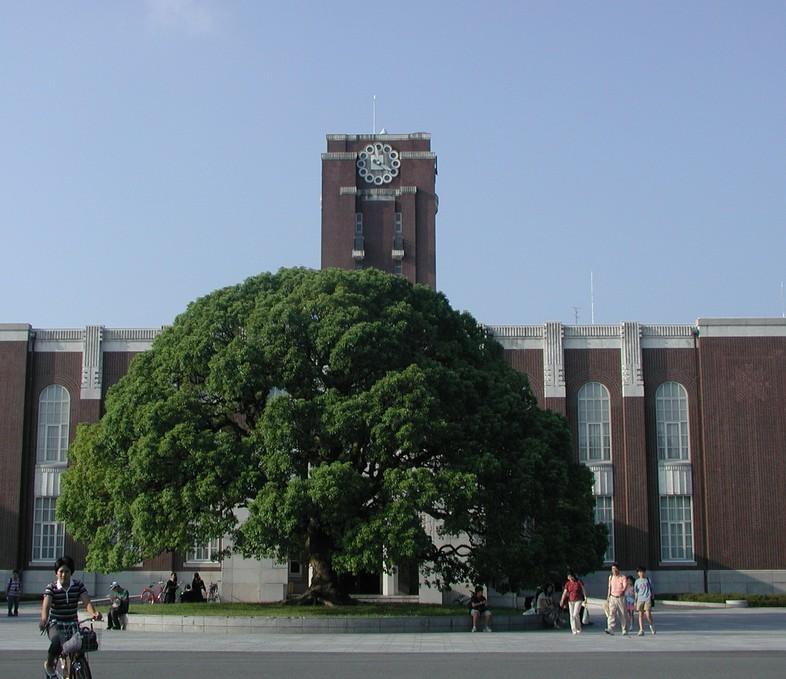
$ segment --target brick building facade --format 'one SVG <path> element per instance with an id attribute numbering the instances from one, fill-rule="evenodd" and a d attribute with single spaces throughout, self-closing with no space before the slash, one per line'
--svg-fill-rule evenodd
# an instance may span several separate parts
<path id="1" fill-rule="evenodd" d="M 766 319 L 701 319 L 694 325 L 647 325 L 629 321 L 614 325 L 564 325 L 555 321 L 533 326 L 491 326 L 512 367 L 527 374 L 540 405 L 565 415 L 573 434 L 576 458 L 590 467 L 595 476 L 596 520 L 610 527 L 608 556 L 628 570 L 643 562 L 654 573 L 660 592 L 687 590 L 754 592 L 786 591 L 786 537 L 771 524 L 786 511 L 786 319 Z M 0 574 L 22 569 L 28 592 L 49 580 L 52 559 L 64 550 L 82 561 L 83 549 L 71 541 L 53 516 L 69 444 L 79 422 L 94 422 L 101 416 L 106 390 L 126 372 L 132 356 L 151 347 L 157 329 L 112 329 L 96 326 L 75 330 L 35 329 L 25 324 L 0 324 Z M 328 151 L 323 154 L 322 267 L 375 266 L 435 288 L 436 162 L 427 133 L 401 135 L 328 135 Z M 255 562 L 233 557 L 218 565 L 210 560 L 210 546 L 196 546 L 192 554 L 162 556 L 119 576 L 85 575 L 92 592 L 121 576 L 132 590 L 175 571 L 207 570 L 206 579 L 219 578 L 225 599 L 275 600 L 304 584 L 305 574 L 300 563 Z M 400 589 L 395 575 L 381 577 L 380 592 L 393 595 Z M 602 594 L 604 574 L 586 579 L 593 593 Z M 421 601 L 440 598 L 421 587 Z"/>

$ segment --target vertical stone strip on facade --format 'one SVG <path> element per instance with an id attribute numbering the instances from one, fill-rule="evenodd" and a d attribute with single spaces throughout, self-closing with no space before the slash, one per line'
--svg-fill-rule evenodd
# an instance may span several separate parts
<path id="1" fill-rule="evenodd" d="M 622 390 L 623 398 L 630 397 L 644 397 L 644 385 L 642 367 L 641 334 L 638 322 L 623 322 L 621 326 L 622 351 L 621 355 L 622 367 Z"/>
<path id="2" fill-rule="evenodd" d="M 543 347 L 544 355 L 544 397 L 549 398 L 565 398 L 566 392 L 564 371 L 563 336 L 562 324 L 558 322 L 547 322 L 544 327 Z"/>
<path id="3" fill-rule="evenodd" d="M 564 333 L 562 324 L 558 322 L 548 322 L 544 324 L 543 347 L 544 393 L 544 405 L 548 409 L 566 416 L 566 388 L 564 368 L 564 348 L 563 341 Z"/>
<path id="4" fill-rule="evenodd" d="M 103 327 L 95 325 L 85 327 L 82 354 L 82 379 L 80 393 L 81 402 L 79 407 L 80 421 L 90 423 L 99 421 L 101 404 L 103 369 L 102 351 Z"/>
<path id="5" fill-rule="evenodd" d="M 93 325 L 85 327 L 84 340 L 84 346 L 82 354 L 82 379 L 80 396 L 82 400 L 101 398 L 102 367 L 102 355 L 101 346 L 103 330 L 102 326 Z"/>
<path id="6" fill-rule="evenodd" d="M 624 488 L 621 499 L 624 513 L 617 524 L 624 534 L 619 542 L 623 548 L 617 558 L 627 566 L 634 567 L 639 563 L 649 564 L 648 515 L 648 468 L 646 452 L 646 414 L 642 365 L 641 330 L 638 322 L 623 322 L 620 327 L 621 343 L 621 364 L 623 415 L 622 469 L 624 476 Z"/>

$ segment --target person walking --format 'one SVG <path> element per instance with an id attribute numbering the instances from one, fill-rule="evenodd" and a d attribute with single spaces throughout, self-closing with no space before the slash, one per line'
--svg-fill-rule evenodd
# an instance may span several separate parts
<path id="1" fill-rule="evenodd" d="M 627 575 L 627 586 L 624 595 L 624 599 L 626 615 L 626 627 L 628 631 L 632 633 L 635 610 L 635 587 L 634 589 L 635 580 L 633 576 Z"/>
<path id="2" fill-rule="evenodd" d="M 608 580 L 608 588 L 607 597 L 609 608 L 608 625 L 604 631 L 610 635 L 614 634 L 615 621 L 618 615 L 622 635 L 627 635 L 626 620 L 626 614 L 624 602 L 624 596 L 628 582 L 626 576 L 622 574 L 617 563 L 611 563 L 611 573 Z"/>
<path id="3" fill-rule="evenodd" d="M 638 611 L 639 623 L 639 629 L 638 636 L 644 636 L 643 621 L 646 616 L 651 634 L 655 635 L 655 631 L 652 613 L 652 609 L 654 598 L 652 583 L 646 572 L 646 568 L 640 565 L 637 569 L 637 579 L 634 584 L 636 600 L 636 610 Z"/>
<path id="4" fill-rule="evenodd" d="M 14 570 L 11 577 L 8 582 L 6 590 L 7 603 L 8 607 L 8 617 L 18 617 L 18 612 L 19 602 L 22 592 L 22 586 L 19 571 Z"/>
<path id="5" fill-rule="evenodd" d="M 587 597 L 586 591 L 583 582 L 576 576 L 574 572 L 570 571 L 567 575 L 567 580 L 563 588 L 562 596 L 560 602 L 560 607 L 564 608 L 567 600 L 569 613 L 569 617 L 572 634 L 576 635 L 581 633 L 582 629 L 581 617 L 583 604 Z"/>

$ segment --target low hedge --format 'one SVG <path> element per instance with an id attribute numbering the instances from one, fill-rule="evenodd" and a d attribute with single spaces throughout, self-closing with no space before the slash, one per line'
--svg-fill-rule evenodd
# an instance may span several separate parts
<path id="1" fill-rule="evenodd" d="M 131 601 L 129 614 L 193 616 L 300 617 L 407 617 L 468 615 L 467 607 L 411 604 L 361 604 L 350 606 L 305 606 L 274 604 L 234 603 L 209 603 L 143 604 Z M 494 615 L 519 615 L 522 613 L 513 609 L 498 609 Z"/>
<path id="2" fill-rule="evenodd" d="M 730 593 L 658 593 L 656 600 L 713 603 L 724 603 L 728 600 L 743 600 L 747 602 L 749 607 L 786 607 L 786 594 L 752 594 Z"/>

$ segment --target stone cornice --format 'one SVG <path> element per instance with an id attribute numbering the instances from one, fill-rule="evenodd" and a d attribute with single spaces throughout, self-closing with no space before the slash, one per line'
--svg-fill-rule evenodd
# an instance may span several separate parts
<path id="1" fill-rule="evenodd" d="M 83 387 L 91 388 L 88 379 L 86 383 L 84 371 L 88 365 L 91 369 L 100 368 L 100 358 L 96 359 L 95 333 L 99 332 L 98 346 L 101 353 L 110 352 L 142 352 L 150 349 L 156 336 L 162 332 L 163 328 L 137 328 L 115 329 L 98 326 L 89 326 L 84 329 L 34 329 L 30 332 L 34 338 L 34 352 L 66 352 L 89 353 L 93 356 L 85 365 L 83 356 Z"/>
<path id="2" fill-rule="evenodd" d="M 327 152 L 321 154 L 322 160 L 336 161 L 347 160 L 355 160 L 357 156 L 357 152 Z"/>
<path id="3" fill-rule="evenodd" d="M 31 326 L 27 324 L 0 324 L 0 342 L 27 342 L 31 333 Z"/>
<path id="4" fill-rule="evenodd" d="M 417 187 L 409 186 L 394 188 L 379 188 L 357 189 L 357 194 L 361 199 L 368 200 L 390 200 L 405 194 L 417 194 Z"/>
<path id="5" fill-rule="evenodd" d="M 391 134 L 386 133 L 384 134 L 326 134 L 327 141 L 389 141 L 430 140 L 432 134 L 424 132 L 417 132 L 415 133 Z"/>
<path id="6" fill-rule="evenodd" d="M 425 151 L 400 151 L 400 158 L 403 160 L 419 160 L 423 159 L 428 160 L 434 160 L 438 157 L 435 152 Z"/>
<path id="7" fill-rule="evenodd" d="M 703 319 L 699 318 L 696 322 L 700 338 L 717 337 L 786 337 L 786 318 L 715 318 Z"/>

